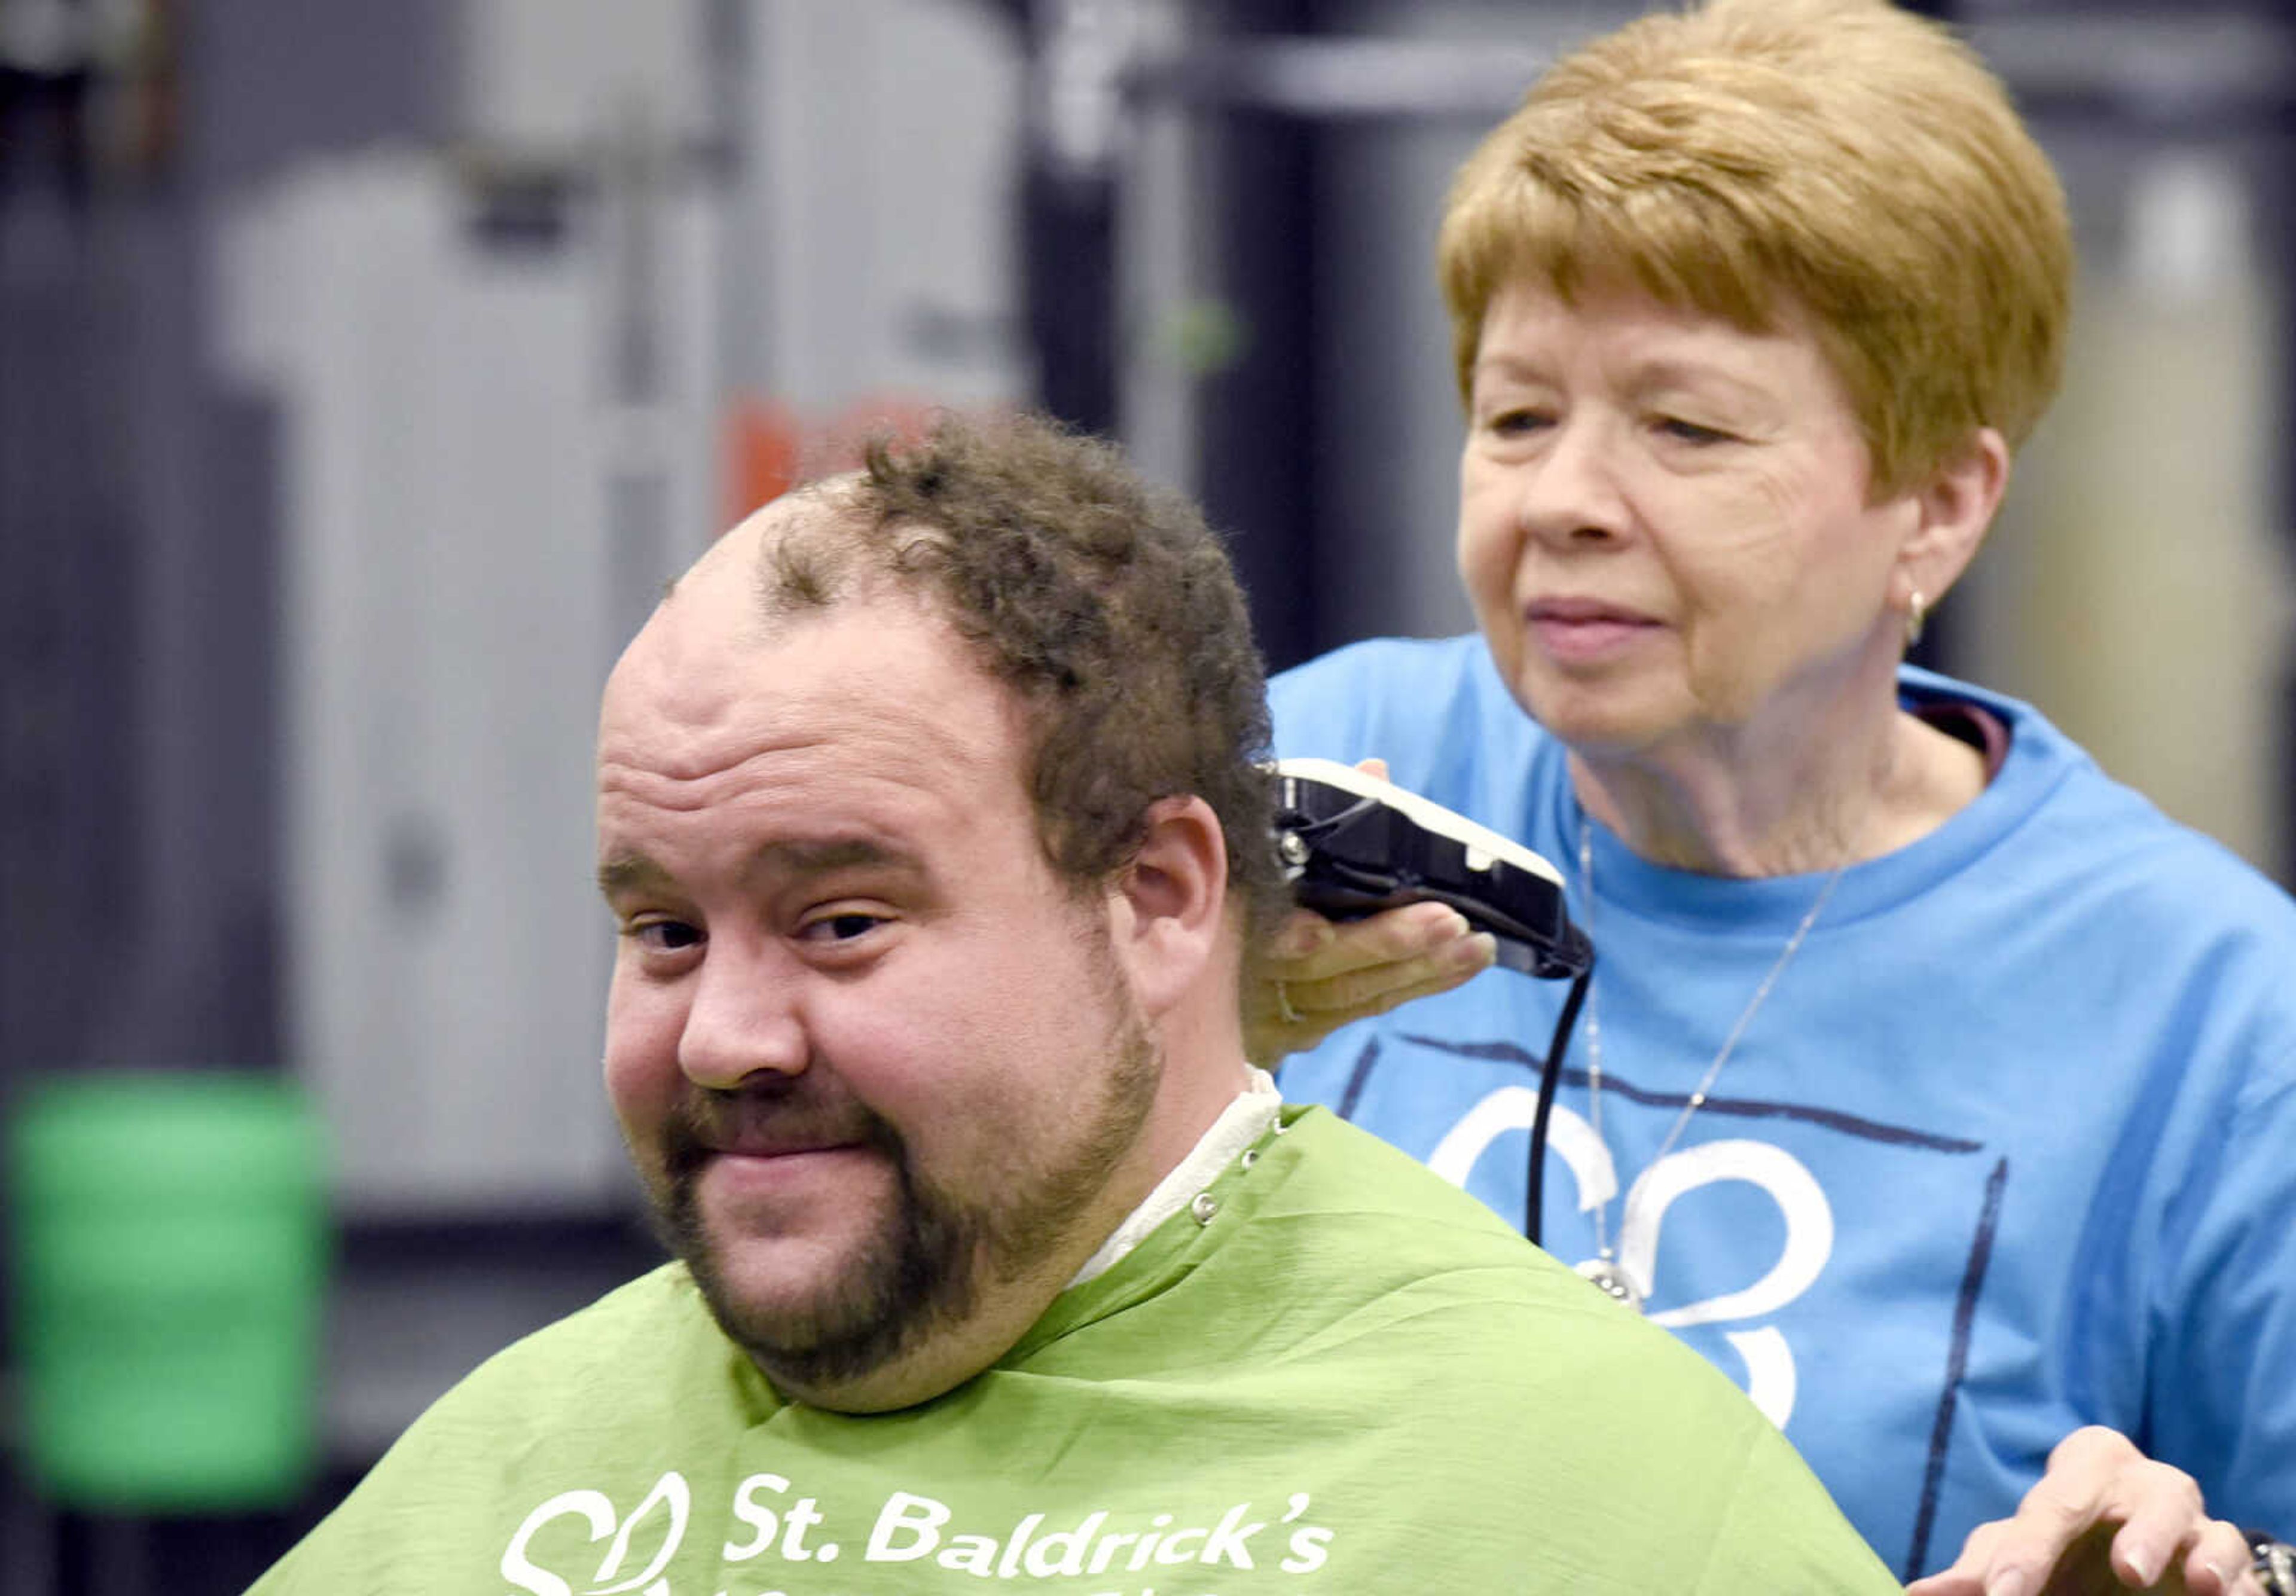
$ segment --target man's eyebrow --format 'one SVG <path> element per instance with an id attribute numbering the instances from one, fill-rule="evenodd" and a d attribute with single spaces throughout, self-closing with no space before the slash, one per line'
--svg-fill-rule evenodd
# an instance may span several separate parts
<path id="1" fill-rule="evenodd" d="M 918 868 L 918 861 L 911 852 L 865 837 L 780 841 L 762 845 L 753 857 L 753 868 L 775 874 L 798 876 L 816 876 L 841 869 L 869 868 Z M 623 894 L 673 885 L 671 874 L 644 853 L 617 853 L 599 865 L 596 874 L 600 892 L 610 901 Z"/>
<path id="2" fill-rule="evenodd" d="M 800 876 L 819 875 L 840 869 L 891 866 L 914 868 L 917 861 L 912 853 L 865 836 L 849 836 L 802 841 L 780 841 L 761 846 L 755 857 L 757 865 L 772 872 Z"/>
<path id="3" fill-rule="evenodd" d="M 601 862 L 595 874 L 600 893 L 610 901 L 626 893 L 668 884 L 669 876 L 656 862 L 640 853 L 619 853 Z"/>

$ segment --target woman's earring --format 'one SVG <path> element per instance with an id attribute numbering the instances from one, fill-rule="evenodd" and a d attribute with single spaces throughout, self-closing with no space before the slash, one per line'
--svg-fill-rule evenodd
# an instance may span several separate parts
<path id="1" fill-rule="evenodd" d="M 1918 588 L 1911 590 L 1905 622 L 1905 645 L 1909 651 L 1919 642 L 1924 627 L 1927 606 L 1925 597 Z"/>

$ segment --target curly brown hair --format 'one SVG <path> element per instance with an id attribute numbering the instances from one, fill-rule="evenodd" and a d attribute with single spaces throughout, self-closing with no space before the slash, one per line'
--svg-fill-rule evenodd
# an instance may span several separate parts
<path id="1" fill-rule="evenodd" d="M 984 421 L 944 415 L 920 441 L 872 440 L 860 472 L 823 486 L 834 496 L 832 514 L 804 517 L 761 547 L 760 596 L 771 616 L 833 605 L 873 575 L 921 596 L 972 646 L 986 670 L 1016 692 L 1028 726 L 1029 768 L 1023 772 L 1047 859 L 1080 890 L 1091 890 L 1129 862 L 1143 842 L 1148 807 L 1168 795 L 1199 795 L 1216 811 L 1226 835 L 1229 890 L 1240 909 L 1247 948 L 1285 901 L 1271 839 L 1272 784 L 1263 766 L 1271 739 L 1262 662 L 1226 550 L 1190 501 L 1140 478 L 1113 446 L 1023 413 Z"/>

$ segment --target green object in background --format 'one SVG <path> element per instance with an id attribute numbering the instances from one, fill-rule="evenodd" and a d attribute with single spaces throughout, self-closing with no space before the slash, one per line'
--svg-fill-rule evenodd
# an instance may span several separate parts
<path id="1" fill-rule="evenodd" d="M 1197 377 L 1210 377 L 1233 368 L 1248 354 L 1252 341 L 1248 325 L 1232 304 L 1218 298 L 1200 297 L 1183 301 L 1166 315 L 1159 328 L 1162 347 L 1181 370 Z"/>
<path id="2" fill-rule="evenodd" d="M 7 1131 L 20 1447 L 43 1493 L 61 1502 L 103 1510 L 158 1512 L 243 1510 L 287 1503 L 305 1488 L 315 1460 L 318 1344 L 328 1251 L 323 1142 L 316 1115 L 292 1082 L 271 1075 L 156 1070 L 48 1076 L 16 1101 Z"/>

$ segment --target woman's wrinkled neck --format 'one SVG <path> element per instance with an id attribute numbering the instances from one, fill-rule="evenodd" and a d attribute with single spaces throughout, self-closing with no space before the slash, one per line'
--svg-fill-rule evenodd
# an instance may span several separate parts
<path id="1" fill-rule="evenodd" d="M 1784 723 L 1714 730 L 1659 748 L 1626 753 L 1573 750 L 1569 760 L 1574 791 L 1583 810 L 1617 834 L 1632 851 L 1652 863 L 1707 875 L 1750 878 L 1821 872 L 1879 858 L 1924 837 L 1976 799 L 1987 782 L 1983 753 L 1900 710 L 1892 694 L 1880 702 Z"/>

